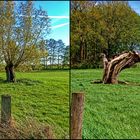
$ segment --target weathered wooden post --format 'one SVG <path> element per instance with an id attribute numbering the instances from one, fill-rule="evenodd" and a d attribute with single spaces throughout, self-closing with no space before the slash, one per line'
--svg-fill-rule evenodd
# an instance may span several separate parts
<path id="1" fill-rule="evenodd" d="M 71 128 L 70 133 L 71 131 L 70 138 L 73 139 L 82 139 L 82 125 L 84 105 L 84 94 L 82 93 L 72 93 L 72 97 L 71 110 L 71 126 L 70 130 Z"/>
<path id="2" fill-rule="evenodd" d="M 2 95 L 1 98 L 1 123 L 6 125 L 10 125 L 11 123 L 11 96 L 7 95 Z"/>

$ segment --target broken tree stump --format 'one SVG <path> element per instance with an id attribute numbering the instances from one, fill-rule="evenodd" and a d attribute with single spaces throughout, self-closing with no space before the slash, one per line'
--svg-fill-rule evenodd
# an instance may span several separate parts
<path id="1" fill-rule="evenodd" d="M 112 60 L 108 61 L 105 54 L 102 54 L 103 62 L 104 67 L 103 74 L 102 82 L 105 84 L 117 84 L 118 82 L 118 76 L 120 72 L 124 69 L 128 68 L 134 65 L 135 63 L 140 62 L 140 52 L 134 51 L 130 51 L 128 52 L 123 52 L 123 53 L 119 55 L 114 57 Z"/>

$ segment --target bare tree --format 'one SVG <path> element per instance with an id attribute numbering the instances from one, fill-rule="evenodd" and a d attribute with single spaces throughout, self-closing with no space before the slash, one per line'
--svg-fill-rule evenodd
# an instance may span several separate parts
<path id="1" fill-rule="evenodd" d="M 5 1 L 0 1 L 0 22 L 1 20 L 0 29 L 0 52 L 2 55 L 0 56 L 3 61 L 5 62 L 6 66 L 5 68 L 8 82 L 14 82 L 15 78 L 14 69 L 22 64 L 35 61 L 41 58 L 44 53 L 46 53 L 44 47 L 45 47 L 44 38 L 44 34 L 45 36 L 49 33 L 50 29 L 50 19 L 49 19 L 46 11 L 43 11 L 41 7 L 39 9 L 35 8 L 32 1 L 23 2 Z"/>

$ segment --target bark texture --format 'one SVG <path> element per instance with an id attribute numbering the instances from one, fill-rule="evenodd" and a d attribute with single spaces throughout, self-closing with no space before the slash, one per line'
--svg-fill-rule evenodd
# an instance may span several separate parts
<path id="1" fill-rule="evenodd" d="M 102 54 L 104 67 L 103 74 L 102 82 L 105 84 L 117 84 L 118 82 L 118 76 L 120 72 L 124 69 L 128 68 L 135 64 L 135 63 L 140 62 L 140 53 L 135 51 L 130 51 L 128 52 L 124 52 L 121 54 L 117 56 L 116 56 L 112 59 L 110 61 L 107 59 L 105 54 Z"/>
<path id="2" fill-rule="evenodd" d="M 6 75 L 6 81 L 9 82 L 15 82 L 15 77 L 14 68 L 13 64 L 10 64 L 5 67 Z"/>
<path id="3" fill-rule="evenodd" d="M 72 97 L 71 110 L 71 134 L 70 139 L 82 139 L 82 126 L 83 118 L 84 102 L 84 94 L 82 93 L 72 93 Z"/>

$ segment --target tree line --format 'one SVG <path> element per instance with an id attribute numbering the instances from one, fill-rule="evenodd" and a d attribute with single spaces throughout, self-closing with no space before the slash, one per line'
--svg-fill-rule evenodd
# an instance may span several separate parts
<path id="1" fill-rule="evenodd" d="M 48 55 L 47 55 L 43 58 L 42 59 L 42 64 L 43 64 L 45 69 L 60 69 L 69 68 L 69 46 L 66 46 L 64 42 L 61 39 L 57 40 L 50 38 L 52 39 L 46 40 L 45 50 L 46 49 L 48 53 Z"/>
<path id="2" fill-rule="evenodd" d="M 49 58 L 50 60 L 50 64 L 53 65 L 56 60 L 57 56 L 57 60 L 58 66 L 62 60 L 63 66 L 68 63 L 68 47 L 65 47 L 64 43 L 60 40 L 56 41 L 52 39 L 46 41 L 46 38 L 50 32 L 51 22 L 50 18 L 48 17 L 48 13 L 41 8 L 36 8 L 33 1 L 0 1 L 0 22 L 1 20 L 0 27 L 0 61 L 5 67 L 6 75 L 8 83 L 9 82 L 14 82 L 15 80 L 15 75 L 14 70 L 19 68 L 23 69 L 23 65 L 25 67 L 32 67 L 34 70 L 37 66 L 40 67 L 41 61 L 45 58 Z"/>
<path id="3" fill-rule="evenodd" d="M 74 68 L 97 68 L 101 66 L 101 59 L 100 54 L 102 53 L 106 54 L 107 58 L 110 59 L 114 57 L 115 55 L 120 53 L 123 51 L 131 51 L 140 49 L 140 15 L 139 15 L 130 7 L 128 2 L 126 1 L 71 1 L 71 57 L 71 67 Z"/>

